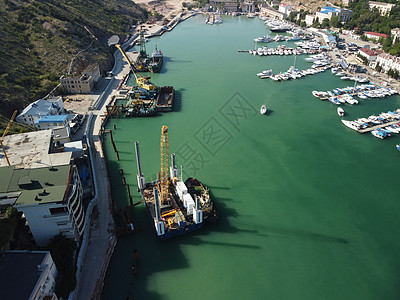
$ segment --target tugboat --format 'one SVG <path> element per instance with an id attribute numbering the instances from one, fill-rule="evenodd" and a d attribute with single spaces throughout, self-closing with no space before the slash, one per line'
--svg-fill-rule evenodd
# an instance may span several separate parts
<path id="1" fill-rule="evenodd" d="M 215 223 L 218 218 L 218 216 L 215 205 L 209 193 L 209 189 L 204 187 L 200 181 L 194 178 L 190 177 L 184 181 L 189 193 L 193 199 L 199 199 L 200 203 L 200 208 L 202 209 L 204 222 L 211 223 Z"/>
<path id="2" fill-rule="evenodd" d="M 159 73 L 161 70 L 163 63 L 163 56 L 162 51 L 157 49 L 157 45 L 156 48 L 152 55 L 151 59 L 148 65 L 150 72 L 155 73 Z"/>

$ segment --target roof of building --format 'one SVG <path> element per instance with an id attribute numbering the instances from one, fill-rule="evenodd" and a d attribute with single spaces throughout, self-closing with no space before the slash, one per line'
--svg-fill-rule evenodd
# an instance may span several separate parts
<path id="1" fill-rule="evenodd" d="M 71 153 L 49 153 L 51 146 L 52 138 L 52 130 L 46 130 L 10 135 L 5 137 L 3 142 L 10 164 L 16 168 L 26 168 L 30 169 L 35 168 L 41 168 L 45 166 L 56 166 L 69 164 L 71 157 Z M 0 155 L 0 167 L 8 165 L 7 160 L 1 150 Z"/>
<path id="2" fill-rule="evenodd" d="M 373 1 L 369 1 L 369 5 L 372 5 L 370 4 L 374 5 L 383 6 L 387 6 L 392 7 L 396 5 L 394 4 L 381 2 Z"/>
<path id="3" fill-rule="evenodd" d="M 67 165 L 50 168 L 46 167 L 33 169 L 15 169 L 13 166 L 9 167 L 0 167 L 0 175 L 2 179 L 0 183 L 0 193 L 21 192 L 21 193 L 14 205 L 22 205 L 39 204 L 55 202 L 60 202 L 64 199 L 64 194 L 67 188 L 68 179 L 71 166 Z"/>
<path id="4" fill-rule="evenodd" d="M 326 6 L 322 8 L 321 11 L 321 12 L 325 11 L 330 12 L 339 12 L 342 10 L 339 8 L 332 7 L 328 6 Z"/>
<path id="5" fill-rule="evenodd" d="M 98 64 L 91 64 L 87 66 L 82 72 L 82 74 L 89 73 L 93 73 L 93 72 L 98 66 Z"/>
<path id="6" fill-rule="evenodd" d="M 359 50 L 359 51 L 364 53 L 369 56 L 378 56 L 379 52 L 372 50 L 368 48 L 362 48 L 360 49 Z"/>
<path id="7" fill-rule="evenodd" d="M 30 296 L 42 274 L 38 269 L 38 266 L 47 267 L 43 264 L 46 256 L 51 254 L 47 251 L 5 251 L 0 257 L 0 282 L 2 283 L 1 294 L 1 298 L 4 299 L 25 300 L 30 298 Z"/>
<path id="8" fill-rule="evenodd" d="M 363 34 L 367 35 L 371 35 L 381 37 L 387 38 L 388 36 L 387 34 L 372 32 L 366 32 Z"/>
<path id="9" fill-rule="evenodd" d="M 35 122 L 36 123 L 63 123 L 67 118 L 68 120 L 68 115 L 47 115 L 43 117 L 42 117 Z"/>
<path id="10" fill-rule="evenodd" d="M 47 101 L 43 99 L 39 99 L 29 104 L 17 117 L 17 118 L 21 116 L 26 115 L 44 116 L 50 114 L 51 109 L 55 109 L 59 106 L 52 101 Z"/>

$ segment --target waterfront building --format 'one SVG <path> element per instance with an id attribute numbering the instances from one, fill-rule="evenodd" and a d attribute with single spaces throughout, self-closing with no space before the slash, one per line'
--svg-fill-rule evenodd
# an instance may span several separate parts
<path id="1" fill-rule="evenodd" d="M 2 286 L 1 291 L 1 299 L 26 300 L 42 300 L 40 299 L 54 300 L 58 299 L 54 292 L 55 288 L 58 271 L 56 266 L 49 251 L 5 251 L 0 256 L 0 281 Z"/>
<path id="2" fill-rule="evenodd" d="M 368 48 L 362 48 L 358 50 L 358 52 L 361 56 L 365 57 L 368 61 L 368 65 L 373 65 L 375 66 L 377 59 L 378 55 L 383 52 L 379 50 L 372 50 Z"/>
<path id="3" fill-rule="evenodd" d="M 343 9 L 335 7 L 324 6 L 320 11 L 316 12 L 315 17 L 320 23 L 325 19 L 327 19 L 331 20 L 332 17 L 337 16 L 339 17 L 339 21 L 342 22 L 346 22 L 350 19 L 352 12 L 351 10 Z"/>
<path id="4" fill-rule="evenodd" d="M 378 55 L 377 59 L 377 63 L 379 63 L 379 64 L 385 72 L 389 71 L 391 68 L 393 71 L 397 71 L 400 72 L 400 57 L 393 56 L 386 53 L 382 53 Z"/>
<path id="5" fill-rule="evenodd" d="M 243 2 L 242 2 L 241 6 L 242 12 L 249 13 L 254 13 L 255 11 L 255 6 L 254 1 L 245 1 Z"/>
<path id="6" fill-rule="evenodd" d="M 289 15 L 290 13 L 293 9 L 291 5 L 285 3 L 281 3 L 279 6 L 279 7 L 278 11 L 284 14 Z"/>
<path id="7" fill-rule="evenodd" d="M 79 242 L 84 229 L 85 220 L 82 202 L 83 189 L 79 177 L 76 166 L 67 164 L 63 166 L 38 168 L 32 169 L 17 169 L 13 166 L 0 167 L 0 172 L 2 180 L 0 184 L 0 192 L 3 196 L 8 198 L 9 193 L 15 198 L 14 194 L 19 193 L 15 202 L 11 205 L 22 213 L 37 245 L 40 247 L 45 247 L 53 237 L 61 233 L 67 237 Z"/>
<path id="8" fill-rule="evenodd" d="M 237 12 L 237 10 L 238 6 L 236 1 L 226 0 L 211 0 L 209 4 L 211 6 L 216 10 L 219 9 L 220 11 L 228 13 Z"/>
<path id="9" fill-rule="evenodd" d="M 377 41 L 381 38 L 387 38 L 388 36 L 387 34 L 372 32 L 365 32 L 364 34 L 367 38 L 372 39 Z"/>
<path id="10" fill-rule="evenodd" d="M 62 75 L 60 79 L 61 87 L 66 93 L 75 94 L 87 94 L 91 93 L 94 89 L 95 85 L 100 78 L 101 77 L 99 67 L 98 65 L 89 65 L 82 73 L 80 76 L 68 75 Z"/>
<path id="11" fill-rule="evenodd" d="M 260 9 L 260 15 L 276 19 L 284 20 L 282 19 L 286 18 L 286 14 L 284 14 L 267 6 L 262 5 Z"/>
<path id="12" fill-rule="evenodd" d="M 47 99 L 40 99 L 30 104 L 15 118 L 16 122 L 22 123 L 26 124 L 30 126 L 35 126 L 35 124 L 39 118 L 50 115 L 56 115 L 60 114 L 64 111 L 64 107 L 62 97 L 51 97 Z"/>
<path id="13" fill-rule="evenodd" d="M 54 147 L 53 134 L 51 129 L 41 131 L 17 134 L 4 137 L 3 143 L 5 147 L 10 167 L 4 155 L 0 155 L 0 206 L 4 208 L 8 206 L 13 206 L 24 215 L 28 226 L 38 246 L 45 247 L 51 238 L 56 235 L 62 233 L 66 236 L 74 239 L 79 242 L 84 229 L 85 221 L 82 201 L 83 189 L 76 166 L 72 164 L 72 151 L 67 152 L 53 153 Z"/>
<path id="14" fill-rule="evenodd" d="M 391 35 L 393 44 L 399 41 L 400 39 L 400 28 L 395 28 L 391 30 Z"/>
<path id="15" fill-rule="evenodd" d="M 375 8 L 379 10 L 380 14 L 383 16 L 389 15 L 391 10 L 395 5 L 395 4 L 380 2 L 373 1 L 369 1 L 369 9 L 371 10 Z"/>

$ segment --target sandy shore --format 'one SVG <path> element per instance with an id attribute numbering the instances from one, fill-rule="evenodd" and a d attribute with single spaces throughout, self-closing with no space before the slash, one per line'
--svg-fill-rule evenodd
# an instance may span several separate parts
<path id="1" fill-rule="evenodd" d="M 136 0 L 132 2 L 134 2 L 139 5 L 142 6 L 146 7 L 147 10 L 151 12 L 157 11 L 158 13 L 162 15 L 166 18 L 172 18 L 179 13 L 182 12 L 183 7 L 182 3 L 186 1 L 180 0 L 160 0 L 156 1 L 152 0 Z"/>

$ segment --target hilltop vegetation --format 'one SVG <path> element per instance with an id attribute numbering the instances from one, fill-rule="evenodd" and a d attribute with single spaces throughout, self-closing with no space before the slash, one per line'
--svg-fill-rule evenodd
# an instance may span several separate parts
<path id="1" fill-rule="evenodd" d="M 89 48 L 74 59 L 73 71 L 79 72 L 90 63 L 96 62 L 104 67 L 111 66 L 112 61 L 108 61 L 110 50 L 106 43 L 107 39 L 110 35 L 118 34 L 123 40 L 130 26 L 147 18 L 147 12 L 129 0 L 115 0 L 111 1 L 95 0 L 0 0 L 0 115 L 9 118 L 15 109 L 19 109 L 47 94 L 59 83 L 59 77 L 67 72 L 72 58 L 80 51 Z"/>

